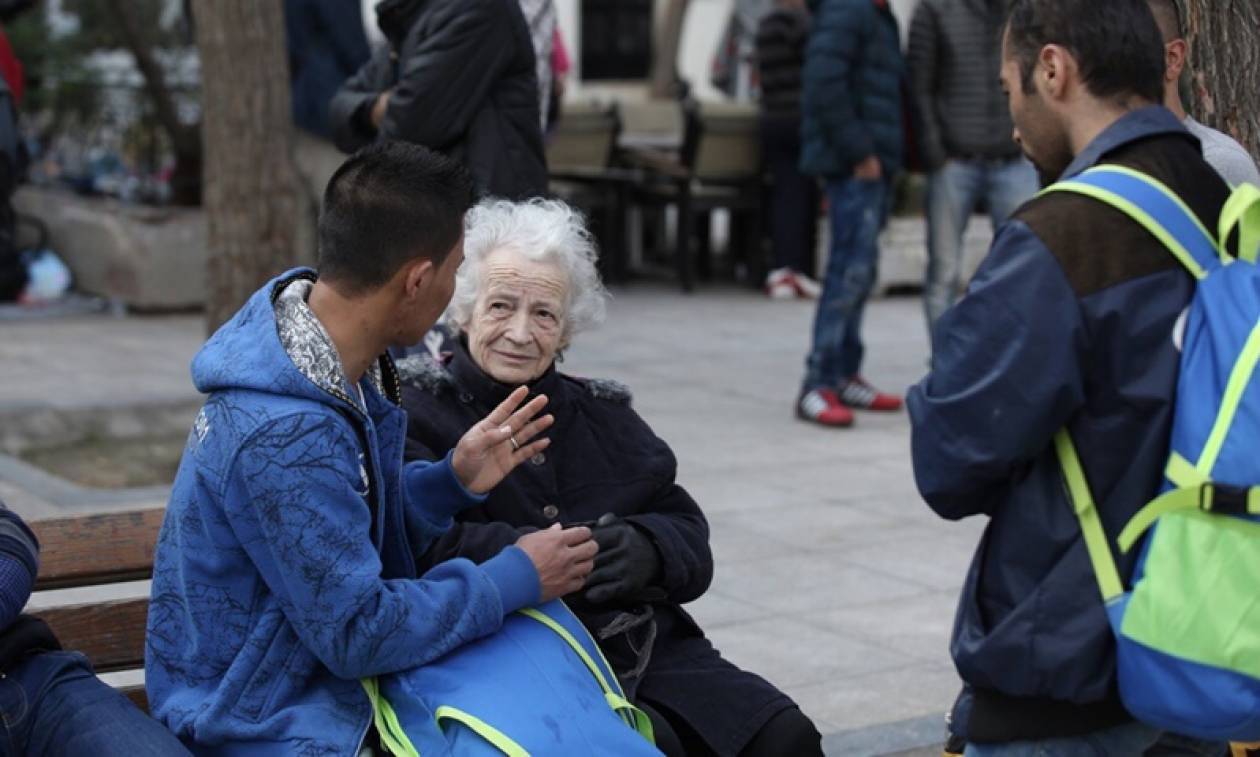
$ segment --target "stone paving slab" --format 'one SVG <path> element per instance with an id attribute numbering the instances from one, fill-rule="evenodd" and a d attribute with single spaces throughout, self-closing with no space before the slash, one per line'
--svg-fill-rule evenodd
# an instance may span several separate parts
<path id="1" fill-rule="evenodd" d="M 561 368 L 577 375 L 615 378 L 631 386 L 636 407 L 679 457 L 679 478 L 710 516 L 716 565 L 713 590 L 689 607 L 724 655 L 786 689 L 827 735 L 829 754 L 884 754 L 940 744 L 944 714 L 959 686 L 946 650 L 954 602 L 983 521 L 943 522 L 917 498 L 909 463 L 909 433 L 906 415 L 860 415 L 854 430 L 813 428 L 794 419 L 793 410 L 813 315 L 811 302 L 771 302 L 748 291 L 713 286 L 686 297 L 668 285 L 616 288 L 605 327 L 577 337 Z M 204 339 L 198 316 L 122 317 L 97 316 L 0 325 L 0 416 L 33 407 L 96 408 L 142 403 L 166 404 L 197 401 L 188 376 L 188 362 Z M 867 378 L 886 390 L 902 392 L 922 375 L 928 355 L 919 299 L 892 298 L 873 301 L 866 318 Z M 0 495 L 26 516 L 83 511 L 16 484 L 0 470 Z"/>

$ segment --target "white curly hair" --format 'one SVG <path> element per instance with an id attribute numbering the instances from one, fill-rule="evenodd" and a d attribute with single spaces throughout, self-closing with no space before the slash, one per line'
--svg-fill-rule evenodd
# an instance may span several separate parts
<path id="1" fill-rule="evenodd" d="M 485 258 L 493 251 L 505 248 L 513 250 L 531 260 L 555 264 L 567 275 L 568 283 L 563 323 L 564 327 L 563 344 L 568 345 L 574 335 L 600 324 L 605 318 L 608 295 L 596 268 L 597 253 L 595 243 L 580 212 L 562 201 L 540 199 L 518 202 L 489 198 L 467 212 L 465 222 L 464 261 L 457 273 L 455 292 L 444 316 L 446 322 L 461 330 L 469 324 L 482 282 L 481 269 Z"/>

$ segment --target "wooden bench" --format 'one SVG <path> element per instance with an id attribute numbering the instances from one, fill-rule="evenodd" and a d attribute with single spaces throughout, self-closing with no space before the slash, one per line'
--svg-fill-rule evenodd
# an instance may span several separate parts
<path id="1" fill-rule="evenodd" d="M 152 509 L 38 521 L 29 524 L 42 545 L 36 591 L 89 588 L 151 578 L 154 552 L 165 510 Z M 128 673 L 116 687 L 142 710 L 149 711 L 143 683 L 144 644 L 148 602 L 147 591 L 144 596 L 83 602 L 50 607 L 37 606 L 33 613 L 49 624 L 65 649 L 79 651 L 90 659 L 98 674 Z"/>

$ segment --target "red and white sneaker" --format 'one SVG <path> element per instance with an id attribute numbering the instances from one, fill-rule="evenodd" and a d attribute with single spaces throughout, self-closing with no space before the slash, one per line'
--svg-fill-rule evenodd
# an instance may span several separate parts
<path id="1" fill-rule="evenodd" d="M 812 300 L 816 300 L 821 296 L 822 288 L 820 283 L 802 273 L 795 271 L 790 271 L 792 283 L 795 288 L 798 298 Z"/>
<path id="2" fill-rule="evenodd" d="M 879 412 L 895 412 L 900 410 L 904 404 L 901 397 L 894 395 L 880 392 L 873 388 L 861 377 L 854 377 L 839 387 L 838 396 L 841 402 L 848 407 Z"/>
<path id="3" fill-rule="evenodd" d="M 795 299 L 798 295 L 793 272 L 788 268 L 779 268 L 768 273 L 764 287 L 765 292 L 771 299 L 778 300 Z"/>
<path id="4" fill-rule="evenodd" d="M 834 391 L 827 389 L 815 389 L 805 393 L 798 399 L 796 407 L 796 416 L 802 420 L 829 427 L 843 428 L 851 426 L 854 421 L 854 415 L 840 400 Z"/>

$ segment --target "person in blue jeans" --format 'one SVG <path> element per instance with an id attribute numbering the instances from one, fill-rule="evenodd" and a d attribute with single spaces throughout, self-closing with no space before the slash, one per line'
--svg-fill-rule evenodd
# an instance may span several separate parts
<path id="1" fill-rule="evenodd" d="M 1012 138 L 1013 126 L 996 71 L 1000 61 L 1000 33 L 1004 17 L 1005 0 L 922 0 L 912 15 L 908 53 L 909 78 L 919 151 L 928 173 L 927 214 L 928 262 L 925 279 L 924 305 L 929 335 L 935 343 L 934 325 L 958 298 L 963 285 L 963 237 L 970 217 L 984 202 L 994 231 L 1037 190 L 1037 175 Z"/>
<path id="2" fill-rule="evenodd" d="M 825 184 L 831 230 L 830 252 L 813 328 L 813 340 L 796 409 L 797 418 L 824 426 L 845 428 L 854 422 L 852 408 L 892 412 L 901 408 L 901 397 L 879 392 L 866 383 L 860 372 L 864 351 L 861 330 L 864 308 L 875 282 L 879 256 L 878 235 L 887 217 L 892 179 L 902 166 L 902 82 L 904 74 L 897 24 L 886 0 L 810 0 L 814 24 L 806 51 L 803 78 L 801 172 L 821 178 Z"/>
<path id="3" fill-rule="evenodd" d="M 994 231 L 1022 204 L 1037 191 L 1037 176 L 1031 165 L 1020 156 L 1008 159 L 983 157 L 950 159 L 930 175 L 927 197 L 928 261 L 925 279 L 924 304 L 929 334 L 935 347 L 934 325 L 957 300 L 963 288 L 964 236 L 970 217 L 983 199 Z"/>
<path id="4" fill-rule="evenodd" d="M 95 676 L 86 657 L 76 652 L 63 651 L 49 627 L 37 618 L 20 614 L 30 596 L 38 570 L 38 541 L 20 517 L 0 503 L 0 630 L 0 715 L 4 716 L 0 730 L 0 755 L 7 757 L 31 756 L 160 757 L 189 754 L 173 734 Z"/>

